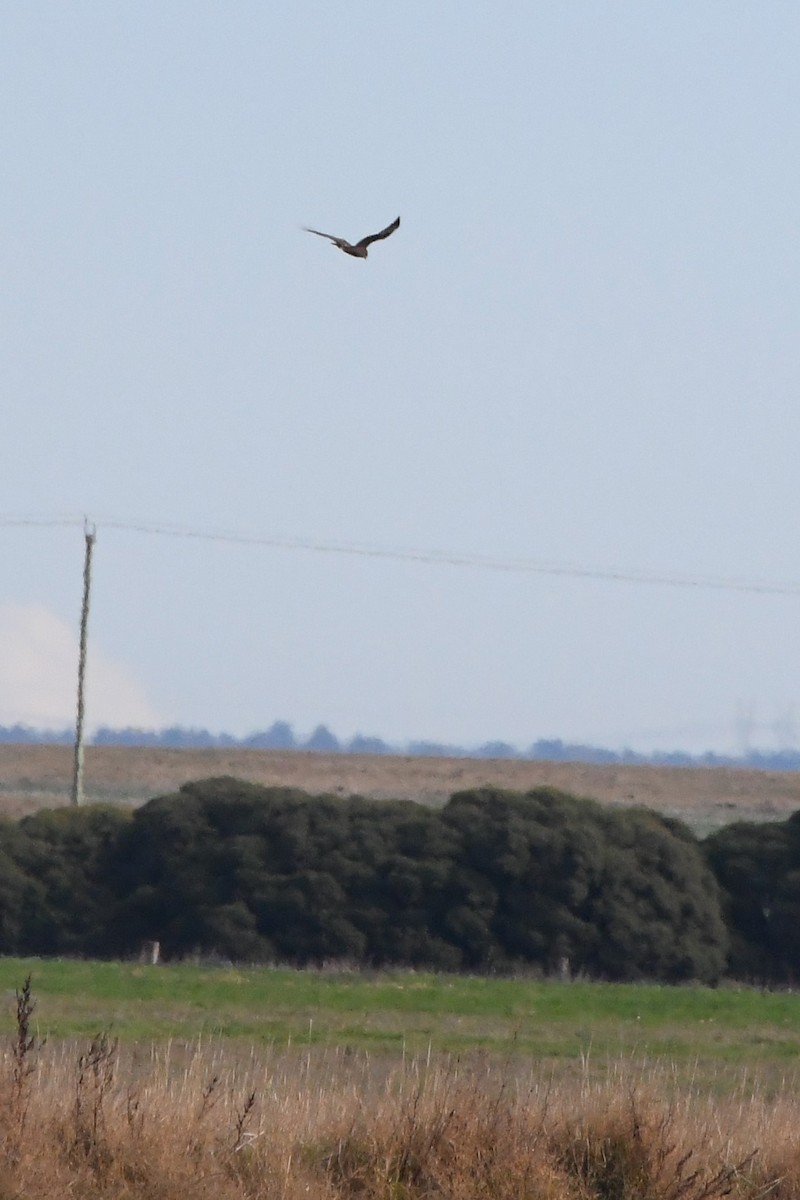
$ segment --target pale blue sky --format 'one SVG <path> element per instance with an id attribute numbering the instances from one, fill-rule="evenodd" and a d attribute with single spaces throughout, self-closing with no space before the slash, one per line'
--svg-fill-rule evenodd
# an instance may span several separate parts
<path id="1" fill-rule="evenodd" d="M 322 721 L 339 734 L 476 743 L 499 737 L 524 747 L 542 736 L 645 748 L 738 749 L 745 733 L 764 746 L 800 739 L 800 595 L 772 596 L 427 564 L 163 537 L 110 528 L 112 520 L 400 550 L 415 548 L 648 574 L 800 583 L 797 535 L 800 351 L 800 8 L 793 2 L 360 3 L 48 2 L 0 5 L 0 378 L 3 418 L 0 518 L 88 516 L 97 523 L 88 695 L 92 721 L 194 724 L 241 734 L 287 718 L 301 734 Z M 0 525 L 0 722 L 69 720 L 83 553 L 82 529 Z M 401 214 L 402 228 L 361 263 L 302 231 L 305 224 L 355 239 Z"/>

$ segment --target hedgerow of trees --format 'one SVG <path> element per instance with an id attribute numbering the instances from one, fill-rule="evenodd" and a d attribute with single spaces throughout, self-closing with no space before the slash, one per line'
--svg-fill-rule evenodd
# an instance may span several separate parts
<path id="1" fill-rule="evenodd" d="M 706 853 L 685 827 L 647 810 L 614 810 L 545 788 L 518 795 L 491 788 L 455 794 L 441 811 L 410 802 L 378 802 L 257 786 L 226 778 L 187 784 L 178 793 L 153 800 L 133 812 L 113 807 L 62 808 L 0 825 L 0 953 L 121 957 L 135 955 L 145 940 L 158 940 L 166 957 L 213 953 L 232 960 L 305 964 L 344 959 L 374 966 L 396 964 L 469 971 L 509 971 L 524 967 L 549 972 L 564 969 L 613 980 L 717 981 L 729 966 L 729 922 L 734 930 L 734 964 L 751 963 L 741 947 L 759 931 L 718 886 L 714 871 L 724 880 L 729 853 L 719 842 Z"/>

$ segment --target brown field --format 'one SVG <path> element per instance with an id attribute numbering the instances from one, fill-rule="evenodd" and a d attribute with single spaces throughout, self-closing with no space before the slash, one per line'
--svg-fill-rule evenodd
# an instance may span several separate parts
<path id="1" fill-rule="evenodd" d="M 732 820 L 782 820 L 800 806 L 800 773 L 717 767 L 667 767 L 643 765 L 601 765 L 536 761 L 329 754 L 298 751 L 192 750 L 89 746 L 85 755 L 85 801 L 134 805 L 177 789 L 185 782 L 225 774 L 264 785 L 296 787 L 312 793 L 358 794 L 378 799 L 402 798 L 439 806 L 455 791 L 490 784 L 513 790 L 526 790 L 543 784 L 618 806 L 642 805 L 685 820 L 701 835 Z M 69 803 L 73 762 L 71 747 L 40 745 L 0 745 L 0 812 L 14 816 Z"/>
<path id="2" fill-rule="evenodd" d="M 112 1039 L 102 1034 L 91 1043 L 40 1047 L 23 1022 L 20 1037 L 0 1060 L 0 1194 L 4 1197 L 170 1200 L 462 1200 L 714 1200 L 730 1194 L 743 1200 L 794 1200 L 800 1192 L 799 1103 L 788 1088 L 767 1096 L 745 1083 L 736 1094 L 720 1097 L 675 1087 L 668 1072 L 624 1063 L 610 1064 L 603 1077 L 552 1078 L 533 1063 L 499 1066 L 476 1057 L 468 1062 L 427 1057 L 398 1063 L 335 1051 L 321 1054 L 278 1051 L 260 1057 L 209 1044 L 177 1054 L 172 1047 L 136 1048 L 120 1057 Z"/>

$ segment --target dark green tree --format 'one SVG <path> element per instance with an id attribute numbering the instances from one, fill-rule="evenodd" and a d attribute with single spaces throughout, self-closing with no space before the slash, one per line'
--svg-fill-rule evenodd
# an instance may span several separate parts
<path id="1" fill-rule="evenodd" d="M 800 978 L 800 815 L 798 811 L 786 821 L 760 823 L 740 822 L 729 825 L 709 836 L 704 843 L 705 853 L 721 887 L 726 917 L 731 935 L 729 970 L 735 977 L 766 982 L 783 982 Z"/>
<path id="2" fill-rule="evenodd" d="M 21 820 L 15 857 L 17 865 L 36 886 L 36 895 L 24 920 L 25 952 L 44 955 L 71 954 L 106 955 L 115 951 L 114 939 L 109 936 L 108 919 L 116 898 L 112 885 L 113 863 L 119 838 L 131 819 L 128 811 L 118 807 L 97 805 L 77 808 L 69 807 L 40 811 Z"/>
<path id="3" fill-rule="evenodd" d="M 44 917 L 46 903 L 43 886 L 28 869 L 29 861 L 27 839 L 18 823 L 0 817 L 0 954 L 8 955 L 27 954 L 33 952 L 37 930 Z"/>
<path id="4" fill-rule="evenodd" d="M 684 827 L 644 811 L 616 811 L 542 787 L 523 796 L 486 788 L 454 796 L 442 815 L 461 831 L 464 864 L 485 878 L 497 899 L 487 922 L 495 943 L 495 961 L 511 965 L 531 962 L 550 972 L 565 958 L 573 969 L 611 979 L 717 980 L 723 969 L 728 945 L 717 886 L 692 835 Z"/>

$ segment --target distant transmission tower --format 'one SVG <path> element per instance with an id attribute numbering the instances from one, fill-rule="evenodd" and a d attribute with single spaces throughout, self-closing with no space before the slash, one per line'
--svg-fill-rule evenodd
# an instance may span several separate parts
<path id="1" fill-rule="evenodd" d="M 772 721 L 772 727 L 776 740 L 778 750 L 791 750 L 797 745 L 797 724 L 793 705 L 789 705 Z"/>
<path id="2" fill-rule="evenodd" d="M 81 614 L 78 674 L 76 729 L 75 741 L 72 793 L 72 806 L 79 806 L 83 800 L 83 738 L 85 673 L 87 646 L 87 634 L 91 581 L 91 569 L 92 555 L 97 529 L 86 520 L 84 524 L 85 548 L 83 579 L 83 594 Z"/>
<path id="3" fill-rule="evenodd" d="M 745 758 L 752 752 L 752 740 L 756 724 L 755 713 L 755 705 L 753 701 L 744 702 L 739 701 L 737 705 L 736 717 L 734 722 L 735 726 L 737 746 L 740 756 Z"/>

